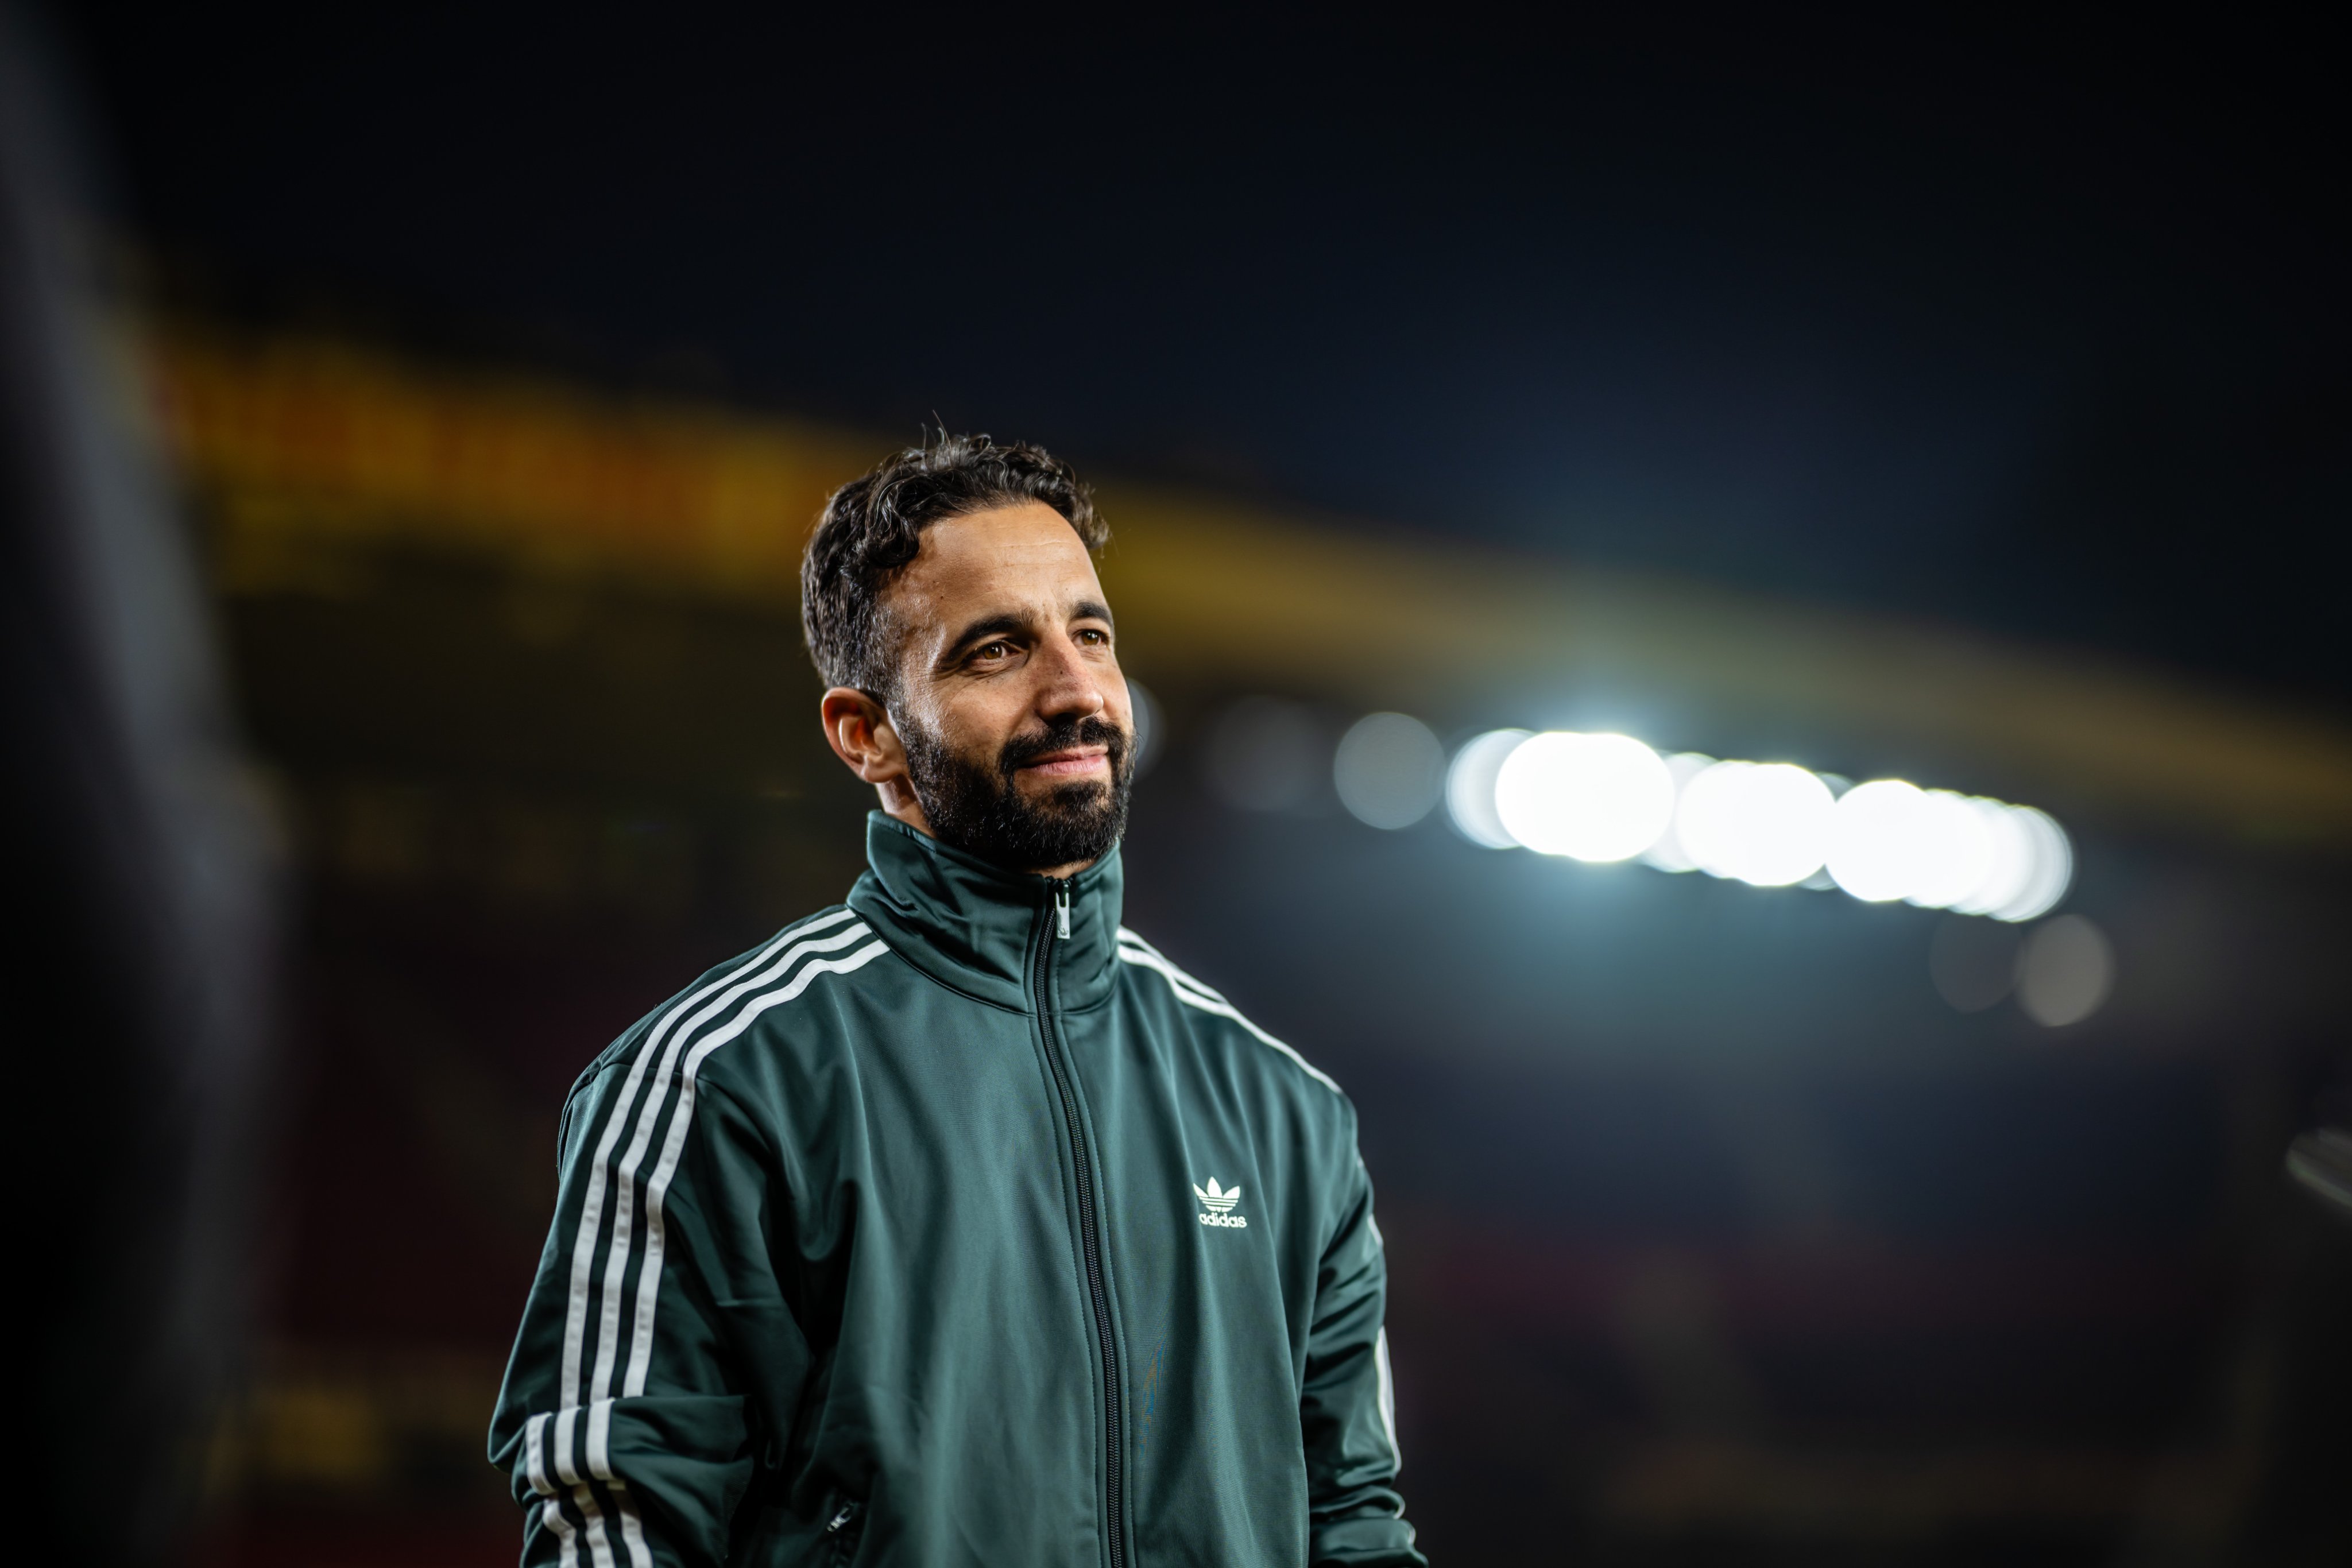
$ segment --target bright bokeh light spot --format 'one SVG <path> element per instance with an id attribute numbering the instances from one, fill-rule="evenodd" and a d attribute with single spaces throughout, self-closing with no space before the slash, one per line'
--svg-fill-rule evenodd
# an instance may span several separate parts
<path id="1" fill-rule="evenodd" d="M 1699 870 L 1699 865 L 1681 842 L 1678 827 L 1679 805 L 1675 819 L 1640 858 L 1644 864 L 1674 874 Z M 1678 803 L 1692 779 L 1715 765 L 1717 759 L 1700 753 L 1678 753 L 1664 758 L 1676 789 Z"/>
<path id="2" fill-rule="evenodd" d="M 1867 903 L 1902 902 L 2014 924 L 2040 919 L 2063 900 L 2072 880 L 2073 851 L 2065 831 L 2035 809 L 1884 778 L 1858 786 L 1790 764 L 1725 760 L 1688 752 L 1664 758 L 1627 736 L 1500 730 L 1478 736 L 1457 751 L 1445 776 L 1444 795 L 1455 828 L 1473 841 L 1493 849 L 1517 845 L 1596 862 L 1638 856 L 1645 864 L 1671 873 L 1697 870 L 1760 886 L 1838 886 Z"/>
<path id="3" fill-rule="evenodd" d="M 2057 905 L 2071 881 L 2072 849 L 2058 825 L 2040 810 L 1943 790 L 1923 791 L 1905 781 L 1887 779 L 1858 786 L 1837 801 L 1828 860 L 1830 874 L 1851 894 L 1873 903 L 1905 899 L 1916 904 L 2015 922 L 2034 919 Z"/>
<path id="4" fill-rule="evenodd" d="M 1532 850 L 1596 863 L 1621 861 L 1641 853 L 1657 840 L 1673 820 L 1675 798 L 1675 781 L 1664 759 L 1644 744 L 1622 735 L 1550 732 L 1531 737 L 1512 750 L 1498 772 L 1494 798 L 1502 826 L 1516 841 Z"/>
<path id="5" fill-rule="evenodd" d="M 1446 773 L 1443 747 L 1430 729 L 1417 719 L 1399 713 L 1375 713 L 1360 719 L 1341 738 L 1334 758 L 1334 785 L 1342 803 L 1351 814 L 1373 828 L 1397 831 L 1417 822 L 1436 805 Z"/>
<path id="6" fill-rule="evenodd" d="M 2072 849 L 2063 831 L 2047 815 L 2034 809 L 1979 798 L 1969 802 L 1979 812 L 1990 841 L 1990 852 L 1987 873 L 1966 896 L 1948 904 L 1956 912 L 2015 922 L 2035 919 L 2057 905 L 2071 882 Z"/>
<path id="7" fill-rule="evenodd" d="M 1974 801 L 1949 790 L 1932 790 L 1922 793 L 1916 830 L 1918 835 L 1911 885 L 1904 897 L 1921 907 L 1946 908 L 1966 900 L 1986 881 L 1994 865 L 1993 838 Z"/>
<path id="8" fill-rule="evenodd" d="M 1496 783 L 1505 760 L 1532 732 L 1517 729 L 1505 729 L 1484 733 L 1461 747 L 1446 774 L 1445 800 L 1454 827 L 1475 844 L 1492 849 L 1513 849 L 1517 841 L 1504 826 L 1496 806 Z"/>
<path id="9" fill-rule="evenodd" d="M 1745 760 L 1717 761 L 1681 780 L 1672 832 L 1676 844 L 1694 867 L 1718 877 L 1731 874 L 1722 867 L 1729 836 L 1728 807 L 1736 792 L 1738 780 L 1757 765 Z"/>
<path id="10" fill-rule="evenodd" d="M 1968 803 L 1977 811 L 1986 835 L 1988 856 L 1984 873 L 1965 895 L 1949 902 L 1947 906 L 1958 914 L 1985 915 L 2013 903 L 2026 889 L 2038 869 L 2039 852 L 2034 838 L 2017 810 L 1995 800 L 1977 797 Z"/>
<path id="11" fill-rule="evenodd" d="M 1994 918 L 2008 922 L 2034 920 L 2056 906 L 2063 898 L 2072 882 L 2073 847 L 2063 829 L 2050 816 L 2031 807 L 2012 806 L 2004 809 L 2032 843 L 2032 871 L 2021 888 L 2007 902 L 1987 912 Z"/>
<path id="12" fill-rule="evenodd" d="M 1836 801 L 1826 862 L 1831 876 L 1849 894 L 1866 902 L 1887 902 L 1906 897 L 1916 883 L 1925 796 L 1916 786 L 1894 779 L 1859 784 Z"/>
<path id="13" fill-rule="evenodd" d="M 1734 761 L 1715 764 L 1690 779 L 1683 790 L 1674 827 L 1682 849 L 1698 867 L 1718 877 L 1736 878 L 1758 886 L 1781 886 L 1801 882 L 1821 869 L 1826 857 L 1835 802 L 1825 782 L 1807 770 L 1788 764 L 1756 764 Z"/>

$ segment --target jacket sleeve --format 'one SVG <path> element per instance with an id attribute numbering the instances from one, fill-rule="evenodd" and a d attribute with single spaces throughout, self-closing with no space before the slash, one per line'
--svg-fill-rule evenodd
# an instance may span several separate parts
<path id="1" fill-rule="evenodd" d="M 733 1518 L 771 1434 L 788 1431 L 791 1416 L 773 1391 L 800 1389 L 807 1365 L 806 1345 L 776 1279 L 768 1239 L 784 1205 L 763 1134 L 731 1097 L 661 1065 L 622 1057 L 595 1071 L 565 1109 L 557 1213 L 530 1291 L 490 1432 L 490 1461 L 505 1469 L 526 1517 L 523 1563 L 583 1568 L 698 1568 L 725 1562 Z"/>
<path id="2" fill-rule="evenodd" d="M 1339 1186 L 1339 1222 L 1320 1262 L 1300 1410 L 1309 1483 L 1309 1563 L 1318 1563 L 1424 1565 L 1394 1482 L 1400 1465 L 1384 1317 L 1386 1276 L 1383 1241 L 1373 1218 L 1370 1180 L 1350 1135 L 1346 1142 L 1347 1170 Z"/>

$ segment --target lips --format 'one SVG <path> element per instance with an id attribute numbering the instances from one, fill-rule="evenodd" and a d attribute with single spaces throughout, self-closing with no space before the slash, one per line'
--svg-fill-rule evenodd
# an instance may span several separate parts
<path id="1" fill-rule="evenodd" d="M 1095 747 L 1075 752 L 1055 754 L 1022 765 L 1020 771 L 1050 779 L 1055 779 L 1084 776 L 1108 770 L 1108 754 L 1105 748 Z"/>
<path id="2" fill-rule="evenodd" d="M 1128 745 L 1127 735 L 1097 715 L 1082 718 L 1066 717 L 1050 725 L 1044 732 L 1009 740 L 1001 751 L 998 765 L 1005 787 L 1025 779 L 1050 789 L 1055 785 L 1114 782 L 1123 770 Z"/>

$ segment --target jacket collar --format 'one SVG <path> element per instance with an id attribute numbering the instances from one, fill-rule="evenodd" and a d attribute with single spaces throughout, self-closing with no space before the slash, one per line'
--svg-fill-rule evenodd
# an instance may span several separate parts
<path id="1" fill-rule="evenodd" d="M 1070 936 L 1056 936 L 1055 883 L 1047 878 L 1003 870 L 876 811 L 868 814 L 866 838 L 869 870 L 857 880 L 846 902 L 903 957 L 944 985 L 997 1005 L 1025 1010 L 1031 1006 L 1028 983 L 1040 941 L 1055 943 L 1051 962 L 1057 1008 L 1079 1009 L 1104 999 L 1112 983 L 1123 898 L 1123 874 L 1117 848 L 1067 883 Z"/>

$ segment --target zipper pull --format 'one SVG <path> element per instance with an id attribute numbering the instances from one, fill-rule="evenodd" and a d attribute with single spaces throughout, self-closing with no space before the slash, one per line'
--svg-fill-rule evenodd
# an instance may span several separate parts
<path id="1" fill-rule="evenodd" d="M 854 1521 L 859 1511 L 859 1504 L 852 1501 L 845 1503 L 834 1516 L 824 1528 L 824 1533 L 831 1535 L 837 1534 Z"/>
<path id="2" fill-rule="evenodd" d="M 1066 940 L 1071 938 L 1071 923 L 1068 890 L 1066 885 L 1056 889 L 1055 894 L 1056 912 L 1058 939 Z"/>

